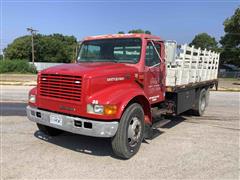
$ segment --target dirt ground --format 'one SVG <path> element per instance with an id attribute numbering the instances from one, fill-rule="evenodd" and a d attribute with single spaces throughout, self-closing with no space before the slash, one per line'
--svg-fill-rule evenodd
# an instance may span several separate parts
<path id="1" fill-rule="evenodd" d="M 234 92 L 218 92 L 212 91 L 210 97 L 210 103 L 204 115 L 200 117 L 185 115 L 174 118 L 170 122 L 159 129 L 160 135 L 152 140 L 148 140 L 142 143 L 140 150 L 136 156 L 129 160 L 121 160 L 115 157 L 110 146 L 110 139 L 95 138 L 65 133 L 57 137 L 49 137 L 38 131 L 36 125 L 27 119 L 25 110 L 26 102 L 1 102 L 1 153 L 1 177 L 4 179 L 210 179 L 239 179 L 239 141 L 240 133 L 239 120 L 240 122 L 239 105 L 240 93 Z M 16 91 L 7 89 L 9 94 L 8 98 L 11 98 L 10 94 Z M 21 95 L 25 98 L 25 93 Z"/>
<path id="2" fill-rule="evenodd" d="M 37 75 L 27 74 L 0 74 L 0 81 L 16 82 L 27 82 L 36 81 L 37 79 Z"/>
<path id="3" fill-rule="evenodd" d="M 240 79 L 226 78 L 219 78 L 219 90 L 225 90 L 236 91 L 240 91 Z"/>

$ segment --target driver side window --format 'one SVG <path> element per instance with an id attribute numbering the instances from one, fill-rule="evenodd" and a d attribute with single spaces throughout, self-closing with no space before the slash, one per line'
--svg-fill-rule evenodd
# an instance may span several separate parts
<path id="1" fill-rule="evenodd" d="M 160 60 L 156 51 L 151 42 L 148 42 L 146 50 L 145 65 L 150 67 L 151 66 L 155 65 L 156 64 L 160 63 Z M 155 44 L 155 46 L 160 56 L 161 56 L 160 51 L 160 46 L 159 44 Z"/>

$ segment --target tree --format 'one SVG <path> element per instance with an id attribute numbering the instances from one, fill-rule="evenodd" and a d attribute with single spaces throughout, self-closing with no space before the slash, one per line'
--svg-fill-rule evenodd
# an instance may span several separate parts
<path id="1" fill-rule="evenodd" d="M 148 30 L 145 31 L 141 29 L 134 29 L 132 30 L 131 30 L 127 33 L 141 33 L 150 34 L 152 33 Z"/>
<path id="2" fill-rule="evenodd" d="M 67 63 L 74 59 L 75 53 L 75 49 L 77 45 L 77 41 L 75 37 L 73 36 L 65 36 L 60 34 L 44 35 L 38 34 L 34 36 L 34 40 L 35 58 L 36 62 L 63 62 Z M 4 51 L 6 58 L 11 60 L 12 59 L 28 59 L 30 62 L 32 58 L 31 49 L 31 37 L 29 36 L 23 36 L 16 39 L 10 44 L 8 46 Z"/>
<path id="3" fill-rule="evenodd" d="M 125 34 L 125 32 L 123 31 L 119 31 L 118 34 Z"/>
<path id="4" fill-rule="evenodd" d="M 229 18 L 227 18 L 224 22 L 224 27 L 225 35 L 222 37 L 221 38 L 220 42 L 222 45 L 221 59 L 222 63 L 226 63 L 233 64 L 239 66 L 240 66 L 240 8 L 237 8 L 235 11 L 234 15 L 233 15 Z"/>
<path id="5" fill-rule="evenodd" d="M 212 37 L 206 33 L 199 33 L 201 34 L 196 35 L 192 41 L 189 45 L 193 46 L 193 45 L 197 48 L 205 49 L 217 51 L 218 49 L 217 43 L 218 44 L 214 37 Z"/>
<path id="6" fill-rule="evenodd" d="M 151 34 L 151 33 L 148 29 L 147 31 L 146 29 L 145 34 Z"/>
<path id="7" fill-rule="evenodd" d="M 77 45 L 77 41 L 75 37 L 73 36 L 64 36 L 60 34 L 54 34 L 52 35 L 46 36 L 42 39 L 40 53 L 44 54 L 43 60 L 45 61 L 54 62 L 62 62 L 67 63 L 74 59 L 75 53 L 75 49 Z"/>
<path id="8" fill-rule="evenodd" d="M 29 36 L 23 36 L 19 38 L 17 38 L 10 44 L 4 50 L 5 57 L 8 59 L 31 59 L 31 37 Z M 35 39 L 35 43 L 37 40 L 38 39 Z"/>

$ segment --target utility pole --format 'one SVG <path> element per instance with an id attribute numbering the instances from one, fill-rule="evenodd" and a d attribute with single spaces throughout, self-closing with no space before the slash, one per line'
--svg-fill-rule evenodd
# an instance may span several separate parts
<path id="1" fill-rule="evenodd" d="M 34 59 L 34 35 L 36 34 L 37 30 L 35 30 L 31 27 L 29 28 L 27 28 L 27 32 L 28 30 L 31 34 L 31 38 L 32 50 L 32 62 L 34 65 L 35 60 Z"/>

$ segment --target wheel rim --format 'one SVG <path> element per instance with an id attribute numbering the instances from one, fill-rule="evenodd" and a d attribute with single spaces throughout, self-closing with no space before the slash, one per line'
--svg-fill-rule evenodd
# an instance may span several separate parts
<path id="1" fill-rule="evenodd" d="M 137 145 L 140 139 L 141 135 L 141 129 L 142 131 L 141 123 L 140 119 L 137 117 L 133 117 L 129 123 L 128 132 L 128 140 L 129 146 L 133 147 Z"/>
<path id="2" fill-rule="evenodd" d="M 202 112 L 203 111 L 204 111 L 206 104 L 206 100 L 205 96 L 202 96 L 201 101 L 201 108 L 200 106 Z"/>

